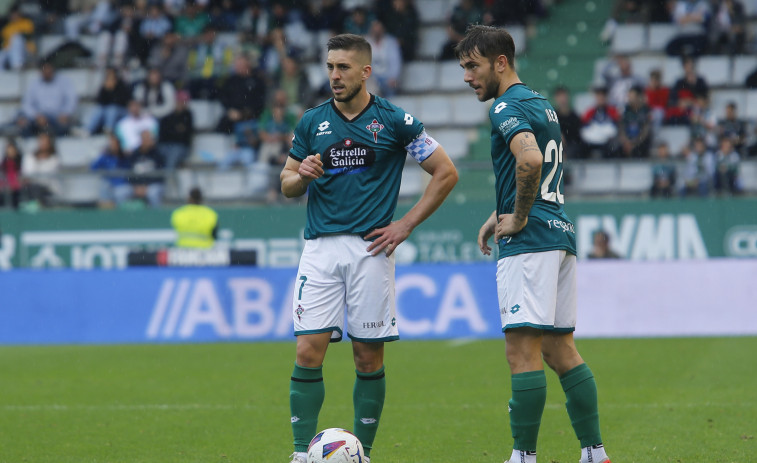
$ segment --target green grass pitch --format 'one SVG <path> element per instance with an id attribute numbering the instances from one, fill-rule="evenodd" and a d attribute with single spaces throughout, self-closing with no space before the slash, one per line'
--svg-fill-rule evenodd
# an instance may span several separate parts
<path id="1" fill-rule="evenodd" d="M 292 343 L 220 344 L 97 346 L 1 347 L 0 355 L 0 462 L 5 463 L 174 463 L 284 463 L 291 452 L 288 400 L 288 385 L 295 351 Z M 701 463 L 757 461 L 757 338 L 699 338 L 683 339 L 579 340 L 579 348 L 598 380 L 603 437 L 614 463 L 654 462 Z M 372 456 L 375 463 L 454 462 L 501 462 L 508 456 L 511 443 L 506 407 L 510 387 L 502 340 L 464 342 L 400 342 L 387 345 L 387 402 Z M 332 345 L 325 366 L 327 396 L 318 427 L 352 427 L 351 394 L 354 378 L 349 342 Z M 550 373 L 548 399 L 540 432 L 539 462 L 578 462 L 578 446 L 563 405 L 565 399 L 554 374 Z"/>

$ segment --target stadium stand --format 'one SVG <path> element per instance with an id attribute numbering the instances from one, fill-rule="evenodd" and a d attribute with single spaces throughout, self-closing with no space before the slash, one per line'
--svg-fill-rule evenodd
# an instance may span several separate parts
<path id="1" fill-rule="evenodd" d="M 507 26 L 515 40 L 519 75 L 533 88 L 548 96 L 557 85 L 566 85 L 572 91 L 574 108 L 580 116 L 593 104 L 592 85 L 605 83 L 604 73 L 617 53 L 629 55 L 635 74 L 647 78 L 653 69 L 661 70 L 664 85 L 671 87 L 683 74 L 680 57 L 665 55 L 665 47 L 677 31 L 672 23 L 639 23 L 619 24 L 609 44 L 603 44 L 598 35 L 610 12 L 611 2 L 567 0 L 560 2 L 543 2 L 549 15 L 529 18 Z M 447 26 L 457 0 L 413 0 L 420 21 L 416 59 L 403 65 L 399 92 L 392 101 L 423 121 L 432 135 L 439 139 L 464 173 L 458 188 L 462 198 L 490 192 L 488 181 L 488 105 L 479 103 L 468 90 L 457 62 L 437 60 L 448 37 Z M 215 131 L 226 112 L 217 99 L 194 97 L 189 103 L 196 133 L 188 162 L 176 171 L 166 174 L 165 201 L 179 204 L 193 185 L 202 186 L 209 201 L 249 203 L 270 200 L 266 192 L 278 166 L 233 167 L 228 171 L 218 170 L 218 164 L 237 142 L 233 135 Z M 296 57 L 301 66 L 303 80 L 313 98 L 292 103 L 301 110 L 328 97 L 327 77 L 320 57 L 328 32 L 285 19 L 284 34 L 290 35 L 282 47 L 265 45 L 269 31 L 253 32 L 245 24 L 246 5 L 238 10 L 238 30 L 220 28 L 215 40 L 218 48 L 256 57 L 257 68 L 265 71 L 266 94 L 281 84 L 278 69 L 282 52 Z M 710 89 L 711 114 L 717 119 L 731 100 L 737 103 L 738 116 L 748 121 L 747 146 L 754 143 L 754 127 L 757 120 L 757 91 L 744 87 L 746 78 L 757 69 L 757 58 L 753 55 L 705 55 L 698 58 L 697 70 L 705 76 Z M 577 196 L 648 195 L 653 160 L 590 159 L 573 164 L 567 193 Z M 62 24 L 46 24 L 40 1 L 24 1 L 24 11 L 33 17 L 38 28 L 35 39 L 36 55 L 21 71 L 0 70 L 0 123 L 6 136 L 17 136 L 12 123 L 18 113 L 23 92 L 38 74 L 37 63 L 68 43 Z M 87 169 L 106 142 L 105 136 L 74 133 L 57 139 L 63 181 L 57 205 L 93 205 L 97 198 L 97 177 Z M 79 98 L 77 113 L 80 124 L 89 119 L 103 78 L 102 68 L 97 67 L 98 36 L 82 32 L 76 41 L 93 57 L 76 59 L 76 67 L 60 69 L 60 73 L 69 77 Z M 663 126 L 655 131 L 654 139 L 667 141 L 680 168 L 691 135 L 688 126 Z M 424 173 L 411 162 L 407 165 L 401 196 L 411 198 L 422 190 Z M 739 171 L 744 193 L 757 194 L 757 160 L 743 158 Z M 132 86 L 145 76 L 147 66 L 135 56 L 130 54 L 120 72 Z M 749 19 L 748 51 L 753 49 L 757 27 L 757 0 L 744 0 Z M 344 5 L 374 7 L 379 0 L 344 1 Z M 223 55 L 213 65 L 232 67 L 232 57 Z M 34 142 L 21 143 L 26 154 L 30 154 Z M 285 88 L 296 87 L 290 81 Z"/>

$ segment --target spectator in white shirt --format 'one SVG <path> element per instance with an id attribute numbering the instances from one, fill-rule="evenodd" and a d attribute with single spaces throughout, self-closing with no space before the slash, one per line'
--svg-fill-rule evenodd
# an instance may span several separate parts
<path id="1" fill-rule="evenodd" d="M 116 134 L 126 155 L 130 155 L 140 147 L 143 139 L 142 133 L 146 131 L 151 133 L 153 139 L 157 139 L 158 131 L 158 121 L 150 114 L 143 110 L 139 100 L 132 99 L 129 103 L 127 116 L 120 120 L 116 126 Z"/>

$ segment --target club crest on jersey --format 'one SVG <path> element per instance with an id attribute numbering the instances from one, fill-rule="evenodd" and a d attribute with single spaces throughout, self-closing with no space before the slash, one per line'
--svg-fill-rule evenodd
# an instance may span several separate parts
<path id="1" fill-rule="evenodd" d="M 384 125 L 378 122 L 377 119 L 373 119 L 371 123 L 366 126 L 366 129 L 372 133 L 374 138 L 374 142 L 377 142 L 378 137 L 378 133 L 383 129 L 384 129 Z"/>

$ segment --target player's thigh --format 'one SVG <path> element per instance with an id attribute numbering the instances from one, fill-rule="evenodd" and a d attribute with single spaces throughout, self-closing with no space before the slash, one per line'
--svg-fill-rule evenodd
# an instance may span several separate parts
<path id="1" fill-rule="evenodd" d="M 576 256 L 560 250 L 562 254 L 557 281 L 557 293 L 555 320 L 555 326 L 554 328 L 556 332 L 571 332 L 575 329 L 577 317 L 577 300 L 576 277 Z"/>
<path id="2" fill-rule="evenodd" d="M 292 300 L 294 328 L 295 335 L 299 335 L 331 332 L 334 340 L 341 339 L 343 331 L 345 299 L 345 286 L 334 251 L 327 240 L 320 238 L 312 240 L 307 240 L 302 254 L 294 287 Z"/>
<path id="3" fill-rule="evenodd" d="M 363 240 L 353 241 L 347 249 L 353 254 L 350 270 L 345 273 L 348 334 L 352 340 L 364 342 L 375 342 L 392 341 L 398 339 L 398 329 L 396 319 L 395 280 L 395 267 L 394 256 L 388 256 L 384 253 L 380 253 L 376 256 L 372 256 L 365 250 L 367 245 Z"/>
<path id="4" fill-rule="evenodd" d="M 497 270 L 497 281 L 498 295 L 503 331 L 514 328 L 527 327 L 542 329 L 553 329 L 555 325 L 555 313 L 557 298 L 557 284 L 559 271 L 560 251 L 549 251 L 536 253 L 528 253 L 505 257 L 498 261 Z"/>

